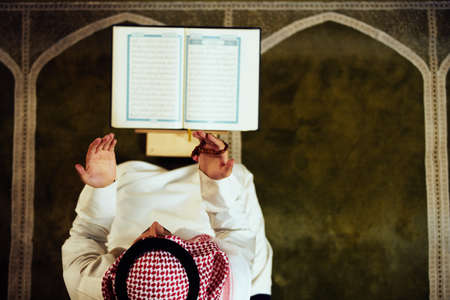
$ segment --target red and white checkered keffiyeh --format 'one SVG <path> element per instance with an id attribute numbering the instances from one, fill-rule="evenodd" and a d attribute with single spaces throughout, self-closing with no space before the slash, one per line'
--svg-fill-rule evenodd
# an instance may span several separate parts
<path id="1" fill-rule="evenodd" d="M 126 281 L 128 297 L 130 300 L 137 299 L 186 299 L 189 287 L 189 281 L 185 269 L 177 258 L 170 253 L 165 251 L 158 250 L 147 252 L 135 260 L 130 270 Z M 200 287 L 198 299 L 220 299 L 225 283 L 229 278 L 230 270 L 229 261 L 226 255 L 208 235 L 200 235 L 191 240 L 186 241 L 176 236 L 170 235 L 162 237 L 174 241 L 188 251 L 192 257 L 198 269 L 200 280 Z M 125 250 L 108 269 L 105 274 L 102 281 L 102 292 L 104 299 L 111 300 L 116 298 L 115 283 L 116 274 L 120 260 L 126 251 Z"/>

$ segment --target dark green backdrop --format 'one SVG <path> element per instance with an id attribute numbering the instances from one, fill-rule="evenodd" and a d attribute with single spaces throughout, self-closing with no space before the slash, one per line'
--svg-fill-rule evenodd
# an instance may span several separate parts
<path id="1" fill-rule="evenodd" d="M 427 260 L 427 230 L 424 149 L 423 81 L 419 72 L 412 64 L 391 49 L 350 28 L 329 22 L 296 34 L 263 55 L 261 69 L 260 130 L 243 134 L 243 163 L 254 173 L 257 191 L 266 220 L 266 231 L 274 250 L 273 283 L 273 299 L 428 299 Z M 78 195 L 82 187 L 73 167 L 74 163 L 83 161 L 88 144 L 94 137 L 110 132 L 111 48 L 111 29 L 109 28 L 81 41 L 48 63 L 39 75 L 37 87 L 36 183 L 32 299 L 63 299 L 68 297 L 63 283 L 60 250 L 70 228 Z M 189 159 L 145 158 L 145 137 L 130 130 L 114 130 L 118 138 L 118 162 L 129 160 L 146 160 L 172 169 L 190 163 Z M 3 68 L 0 73 L 6 81 L 11 75 Z M 6 129 L 1 136 L 3 141 L 11 141 Z M 5 157 L 11 161 L 11 149 L 6 149 Z M 1 168 L 7 176 L 12 169 Z"/>
<path id="2" fill-rule="evenodd" d="M 0 79 L 2 86 L 0 90 L 0 144 L 0 179 L 0 201 L 1 205 L 0 214 L 0 245 L 2 245 L 0 259 L 0 299 L 7 299 L 8 279 L 9 256 L 10 250 L 10 235 L 11 213 L 11 188 L 12 166 L 12 154 L 13 150 L 12 145 L 14 121 L 14 78 L 12 73 L 4 65 L 0 64 Z"/>
<path id="3" fill-rule="evenodd" d="M 245 165 L 255 173 L 256 186 L 267 221 L 267 234 L 272 243 L 275 253 L 273 276 L 275 283 L 273 292 L 277 299 L 427 299 L 427 238 L 426 197 L 424 169 L 424 125 L 422 79 L 415 67 L 390 49 L 353 30 L 334 23 L 327 23 L 296 34 L 263 55 L 261 88 L 261 131 L 243 134 L 243 154 Z"/>

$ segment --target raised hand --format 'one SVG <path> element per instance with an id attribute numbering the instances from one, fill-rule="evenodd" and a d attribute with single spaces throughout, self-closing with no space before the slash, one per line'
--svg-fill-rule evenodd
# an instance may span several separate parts
<path id="1" fill-rule="evenodd" d="M 79 174 L 81 179 L 84 183 L 96 188 L 100 188 L 105 187 L 113 183 L 116 177 L 116 162 L 114 148 L 117 142 L 114 138 L 114 134 L 110 133 L 101 138 L 96 138 L 90 145 L 86 157 L 86 168 L 79 164 L 76 164 L 75 167 Z"/>
<path id="2" fill-rule="evenodd" d="M 228 159 L 228 150 L 220 154 L 210 154 L 201 152 L 192 156 L 193 159 L 199 163 L 200 170 L 204 172 L 207 176 L 213 179 L 219 180 L 228 177 L 232 173 L 232 169 L 234 164 L 234 159 Z M 223 141 L 211 134 L 200 131 L 193 132 L 193 136 L 199 140 L 201 144 L 204 149 L 211 149 L 217 151 L 223 150 L 226 147 Z"/>

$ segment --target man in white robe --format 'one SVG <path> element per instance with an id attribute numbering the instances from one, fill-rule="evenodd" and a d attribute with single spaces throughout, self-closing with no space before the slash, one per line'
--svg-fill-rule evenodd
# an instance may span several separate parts
<path id="1" fill-rule="evenodd" d="M 253 176 L 242 164 L 235 164 L 226 151 L 220 155 L 199 154 L 192 157 L 200 163 L 170 171 L 145 162 L 131 161 L 116 166 L 114 148 L 117 142 L 112 133 L 104 137 L 95 139 L 89 147 L 86 158 L 86 168 L 78 164 L 75 167 L 86 185 L 79 197 L 76 209 L 77 214 L 70 232 L 70 236 L 62 246 L 63 277 L 71 299 L 102 299 L 102 279 L 107 269 L 114 263 L 117 258 L 137 240 L 155 232 L 156 228 L 162 228 L 184 240 L 188 240 L 200 234 L 209 234 L 230 260 L 232 299 L 270 299 L 271 289 L 272 249 L 265 235 L 263 216 L 257 199 L 253 182 Z M 224 142 L 200 131 L 193 134 L 209 148 L 219 150 L 224 149 Z"/>

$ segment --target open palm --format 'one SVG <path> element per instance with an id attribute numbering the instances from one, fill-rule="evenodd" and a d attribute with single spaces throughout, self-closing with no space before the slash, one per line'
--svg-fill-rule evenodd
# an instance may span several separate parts
<path id="1" fill-rule="evenodd" d="M 116 175 L 116 162 L 114 148 L 117 142 L 114 138 L 114 134 L 110 133 L 102 138 L 96 138 L 90 145 L 86 157 L 86 168 L 79 164 L 76 164 L 75 167 L 84 183 L 96 188 L 100 188 L 105 187 L 114 182 Z"/>

